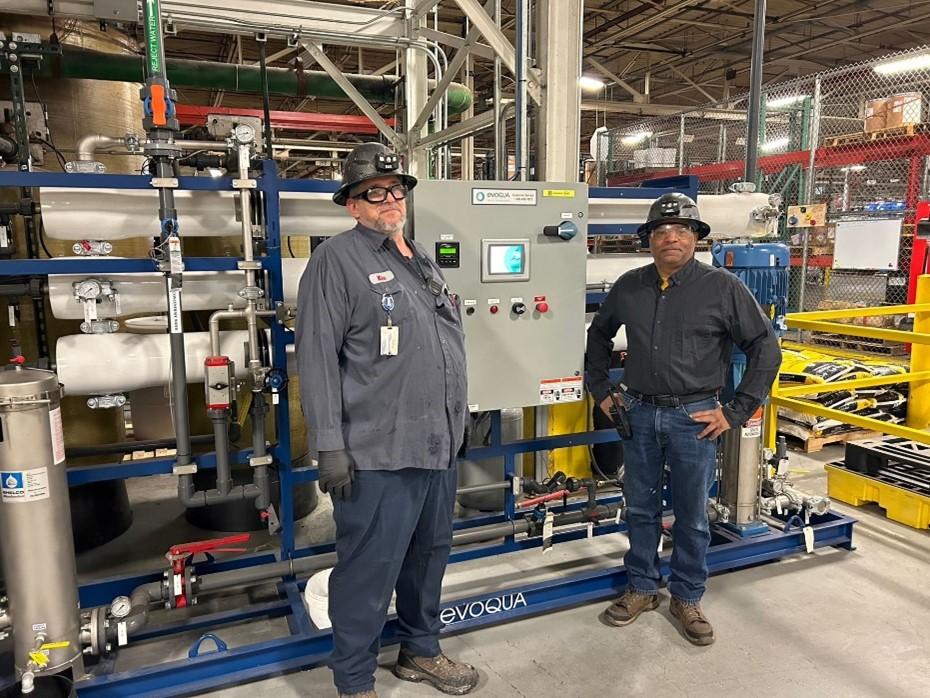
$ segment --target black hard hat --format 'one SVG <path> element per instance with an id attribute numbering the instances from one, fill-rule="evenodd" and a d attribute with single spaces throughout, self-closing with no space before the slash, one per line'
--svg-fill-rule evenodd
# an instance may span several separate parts
<path id="1" fill-rule="evenodd" d="M 403 172 L 398 155 L 385 145 L 377 142 L 372 142 L 359 145 L 349 153 L 344 162 L 342 179 L 343 183 L 333 196 L 333 202 L 345 206 L 351 190 L 368 179 L 393 175 L 399 177 L 409 190 L 414 188 L 418 182 L 416 178 Z"/>
<path id="2" fill-rule="evenodd" d="M 710 233 L 710 226 L 701 220 L 697 205 L 694 200 L 684 194 L 677 192 L 673 192 L 662 195 L 652 203 L 648 215 L 647 221 L 638 228 L 637 232 L 644 246 L 648 246 L 648 238 L 653 229 L 663 224 L 676 223 L 687 225 L 693 229 L 700 241 Z"/>

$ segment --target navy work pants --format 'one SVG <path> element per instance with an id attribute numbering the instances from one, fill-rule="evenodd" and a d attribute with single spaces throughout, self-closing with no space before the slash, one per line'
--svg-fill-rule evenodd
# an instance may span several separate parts
<path id="1" fill-rule="evenodd" d="M 329 611 L 333 626 L 334 649 L 330 661 L 338 692 L 349 694 L 372 690 L 382 631 L 391 597 L 396 589 L 399 645 L 416 656 L 433 657 L 440 653 L 438 638 L 440 628 L 439 609 L 442 580 L 451 548 L 453 511 L 456 486 L 456 470 L 452 467 L 441 471 L 408 468 L 394 471 L 356 471 L 350 499 L 333 501 L 338 561 L 329 581 Z"/>

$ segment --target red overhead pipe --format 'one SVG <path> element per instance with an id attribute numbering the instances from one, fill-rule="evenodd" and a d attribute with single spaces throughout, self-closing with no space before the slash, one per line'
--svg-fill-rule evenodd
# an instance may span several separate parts
<path id="1" fill-rule="evenodd" d="M 364 116 L 356 115 L 282 111 L 270 110 L 271 127 L 294 131 L 347 133 L 362 134 L 377 134 L 378 130 L 371 120 Z M 263 110 L 235 107 L 218 107 L 176 104 L 176 117 L 182 126 L 205 125 L 209 115 L 246 116 L 263 119 Z M 392 128 L 396 121 L 393 117 L 385 120 Z"/>

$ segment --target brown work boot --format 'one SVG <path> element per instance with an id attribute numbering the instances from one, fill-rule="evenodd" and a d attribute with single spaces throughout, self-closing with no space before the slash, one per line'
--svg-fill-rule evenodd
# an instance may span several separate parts
<path id="1" fill-rule="evenodd" d="M 470 665 L 453 661 L 443 654 L 431 658 L 415 656 L 401 648 L 393 671 L 394 675 L 405 681 L 428 683 L 441 692 L 454 695 L 463 695 L 468 693 L 476 687 L 479 679 L 479 675 L 476 669 Z"/>
<path id="2" fill-rule="evenodd" d="M 658 594 L 645 594 L 628 588 L 621 596 L 608 607 L 604 613 L 604 619 L 608 624 L 616 626 L 624 626 L 633 622 L 644 612 L 658 608 L 660 602 Z"/>
<path id="3" fill-rule="evenodd" d="M 701 610 L 699 602 L 688 603 L 673 596 L 670 605 L 670 611 L 673 617 L 679 621 L 682 630 L 686 638 L 695 645 L 705 646 L 713 643 L 715 639 L 713 628 Z"/>

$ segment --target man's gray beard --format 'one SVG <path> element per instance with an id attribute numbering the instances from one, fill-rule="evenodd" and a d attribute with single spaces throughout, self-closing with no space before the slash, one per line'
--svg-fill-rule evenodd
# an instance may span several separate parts
<path id="1" fill-rule="evenodd" d="M 403 217 L 399 223 L 395 225 L 391 225 L 379 219 L 375 221 L 375 229 L 384 234 L 388 235 L 392 235 L 398 232 L 402 232 L 406 222 L 406 217 Z"/>

